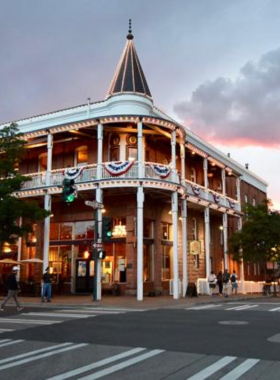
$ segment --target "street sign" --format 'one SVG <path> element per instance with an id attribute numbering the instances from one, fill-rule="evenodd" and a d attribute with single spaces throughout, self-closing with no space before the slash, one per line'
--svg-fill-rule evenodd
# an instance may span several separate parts
<path id="1" fill-rule="evenodd" d="M 102 203 L 95 201 L 85 201 L 85 205 L 86 205 L 95 209 L 102 209 L 104 207 Z"/>
<path id="2" fill-rule="evenodd" d="M 93 243 L 92 246 L 94 249 L 102 249 L 103 248 L 103 244 L 101 243 Z"/>

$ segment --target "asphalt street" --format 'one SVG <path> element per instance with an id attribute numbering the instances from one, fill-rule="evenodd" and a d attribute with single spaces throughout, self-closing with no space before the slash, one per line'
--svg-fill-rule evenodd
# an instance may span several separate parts
<path id="1" fill-rule="evenodd" d="M 184 306 L 162 308 L 151 310 L 92 307 L 87 306 L 69 307 L 56 306 L 49 308 L 27 307 L 20 313 L 15 313 L 13 309 L 7 309 L 0 317 L 0 379 L 6 379 L 39 380 L 53 378 L 57 380 L 67 378 L 68 371 L 71 378 L 138 379 L 191 379 L 195 380 L 202 379 L 240 378 L 245 379 L 280 379 L 280 328 L 279 321 L 280 303 L 260 302 L 217 302 L 190 305 Z M 239 374 L 229 376 L 232 370 Z"/>

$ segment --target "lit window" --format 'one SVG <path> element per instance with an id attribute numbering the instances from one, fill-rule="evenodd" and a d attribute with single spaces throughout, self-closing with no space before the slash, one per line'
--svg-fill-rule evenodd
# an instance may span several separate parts
<path id="1" fill-rule="evenodd" d="M 47 153 L 42 153 L 44 154 L 39 155 L 38 162 L 38 170 L 39 172 L 43 172 L 47 170 Z"/>
<path id="2" fill-rule="evenodd" d="M 75 152 L 75 166 L 77 167 L 86 166 L 88 163 L 88 147 L 86 146 L 82 146 L 78 148 L 77 148 Z"/>

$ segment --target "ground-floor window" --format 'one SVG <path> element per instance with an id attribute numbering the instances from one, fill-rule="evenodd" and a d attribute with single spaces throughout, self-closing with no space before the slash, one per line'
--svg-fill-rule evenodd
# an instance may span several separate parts
<path id="1" fill-rule="evenodd" d="M 151 245 L 144 245 L 143 256 L 143 278 L 144 282 L 153 281 L 154 279 L 154 261 L 153 256 L 154 258 L 153 251 L 153 244 L 149 244 Z"/>
<path id="2" fill-rule="evenodd" d="M 126 282 L 126 269 L 127 265 L 126 250 L 126 243 L 113 243 L 111 244 L 103 244 L 106 252 L 106 256 L 102 263 L 102 280 L 104 284 L 110 285 L 115 282 L 122 283 Z"/>
<path id="3" fill-rule="evenodd" d="M 162 256 L 162 280 L 167 280 L 171 279 L 171 249 L 172 247 L 167 245 L 163 245 L 161 246 Z"/>
<path id="4" fill-rule="evenodd" d="M 71 282 L 71 266 L 72 246 L 70 245 L 68 246 L 50 246 L 49 253 L 49 262 L 50 272 L 53 276 L 54 282 L 61 283 L 59 282 L 67 283 Z"/>

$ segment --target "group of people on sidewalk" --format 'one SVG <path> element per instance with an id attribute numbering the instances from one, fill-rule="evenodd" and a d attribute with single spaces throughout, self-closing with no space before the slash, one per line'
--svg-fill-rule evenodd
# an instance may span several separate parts
<path id="1" fill-rule="evenodd" d="M 237 295 L 238 284 L 237 279 L 238 281 L 238 277 L 234 269 L 231 275 L 226 268 L 224 272 L 220 271 L 219 272 L 216 277 L 214 271 L 211 271 L 210 275 L 208 277 L 209 291 L 211 296 L 215 295 L 217 286 L 218 286 L 218 292 L 219 296 L 223 296 L 227 297 L 230 295 L 230 291 L 232 295 Z"/>

